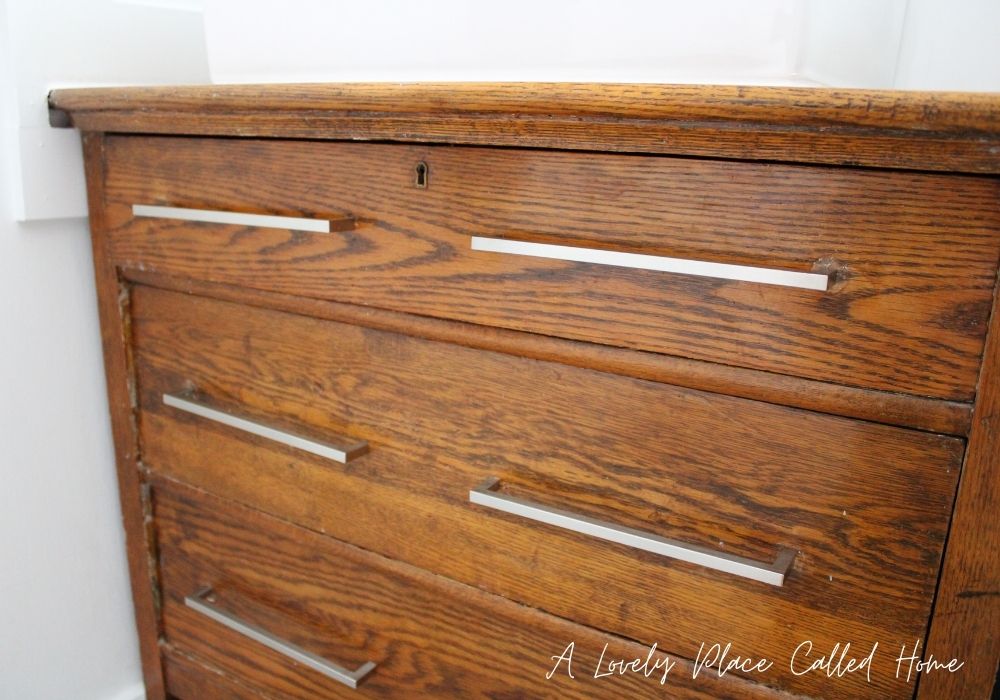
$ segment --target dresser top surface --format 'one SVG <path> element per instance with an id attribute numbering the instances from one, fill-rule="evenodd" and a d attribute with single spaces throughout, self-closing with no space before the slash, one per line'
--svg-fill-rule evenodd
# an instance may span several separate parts
<path id="1" fill-rule="evenodd" d="M 982 173 L 1000 173 L 1000 93 L 919 92 L 829 88 L 567 83 L 347 83 L 333 84 L 217 85 L 61 89 L 49 93 L 50 123 L 89 131 L 254 137 L 370 140 L 538 147 L 684 155 Z"/>

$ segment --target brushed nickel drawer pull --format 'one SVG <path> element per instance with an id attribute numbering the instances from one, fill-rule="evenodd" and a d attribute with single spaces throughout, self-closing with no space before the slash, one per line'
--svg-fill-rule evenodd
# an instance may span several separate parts
<path id="1" fill-rule="evenodd" d="M 291 643 L 280 639 L 265 630 L 243 621 L 210 603 L 207 599 L 212 593 L 211 588 L 203 588 L 194 595 L 185 597 L 185 605 L 234 631 L 259 643 L 289 658 L 353 689 L 357 688 L 360 681 L 377 666 L 374 662 L 368 661 L 352 671 L 348 670 Z"/>
<path id="2" fill-rule="evenodd" d="M 830 275 L 825 273 L 811 273 L 659 256 L 494 238 L 472 236 L 470 249 L 477 251 L 492 252 L 658 271 L 739 281 L 794 287 L 812 290 L 825 291 L 829 288 Z"/>
<path id="3" fill-rule="evenodd" d="M 642 531 L 605 522 L 565 510 L 542 505 L 493 491 L 500 479 L 489 477 L 475 489 L 470 490 L 469 500 L 473 503 L 579 533 L 754 580 L 781 587 L 795 557 L 795 551 L 789 548 L 780 548 L 773 563 L 762 562 L 662 537 Z"/>
<path id="4" fill-rule="evenodd" d="M 302 231 L 329 233 L 333 230 L 343 230 L 353 227 L 353 219 L 348 218 L 335 220 L 336 227 L 332 229 L 330 220 L 245 213 L 241 212 L 138 204 L 132 204 L 132 213 L 134 217 L 149 217 L 222 224 L 232 224 L 266 228 L 275 228 Z M 351 225 L 347 226 L 348 221 Z"/>
<path id="5" fill-rule="evenodd" d="M 368 442 L 358 441 L 352 444 L 337 446 L 332 445 L 270 427 L 228 412 L 219 410 L 193 400 L 190 396 L 163 394 L 163 400 L 166 405 L 245 432 L 338 462 L 346 463 L 368 452 Z"/>

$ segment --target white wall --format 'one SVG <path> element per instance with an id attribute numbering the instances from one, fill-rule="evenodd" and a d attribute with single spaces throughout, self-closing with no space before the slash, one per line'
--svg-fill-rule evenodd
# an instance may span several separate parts
<path id="1" fill-rule="evenodd" d="M 285 0 L 269 12 L 249 12 L 240 0 L 207 0 L 206 35 L 213 81 L 217 82 L 330 81 L 402 81 L 425 80 L 462 81 L 546 81 L 787 83 L 797 81 L 792 73 L 804 5 L 801 0 L 704 0 L 677 2 L 659 0 L 505 0 L 501 2 L 477 2 L 466 0 L 380 0 L 372 2 L 330 2 L 326 0 Z"/>
<path id="2" fill-rule="evenodd" d="M 207 0 L 203 25 L 202 0 L 0 0 L 0 401 L 0 700 L 131 700 L 142 695 L 107 415 L 77 134 L 47 127 L 44 97 L 50 87 L 72 85 L 209 82 L 324 80 L 587 80 L 830 84 L 848 86 L 1000 90 L 1000 1 L 986 0 L 709 0 L 678 2 L 650 0 L 514 0 L 492 3 L 463 0 L 373 0 L 367 3 L 296 0 L 256 5 L 248 0 Z"/>
<path id="3" fill-rule="evenodd" d="M 133 700 L 144 697 L 126 567 L 103 372 L 78 134 L 48 128 L 45 98 L 48 87 L 60 84 L 207 81 L 201 14 L 102 0 L 0 0 L 0 539 L 0 700 Z"/>
<path id="4" fill-rule="evenodd" d="M 321 0 L 284 0 L 267 11 L 254 11 L 245 0 L 206 0 L 204 29 L 213 82 L 484 80 L 790 84 L 880 88 L 1000 90 L 1000 0 L 601 0 L 506 0 L 502 3 L 461 0 L 373 0 L 367 3 Z"/>
<path id="5" fill-rule="evenodd" d="M 909 0 L 905 20 L 898 63 L 893 86 L 902 89 L 962 90 L 973 91 L 1000 91 L 1000 2 L 996 0 Z"/>
<path id="6" fill-rule="evenodd" d="M 8 199 L 0 208 L 0 384 L 0 441 L 3 445 L 0 469 L 0 698 L 15 700 L 74 698 L 138 697 L 139 668 L 123 552 L 124 542 L 118 509 L 101 362 L 100 344 L 86 224 L 83 220 L 14 223 Z M 12 185 L 6 172 L 0 178 L 0 188 Z"/>

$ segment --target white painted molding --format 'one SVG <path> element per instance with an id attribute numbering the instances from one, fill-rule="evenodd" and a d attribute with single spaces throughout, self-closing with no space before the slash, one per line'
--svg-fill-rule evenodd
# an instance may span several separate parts
<path id="1" fill-rule="evenodd" d="M 0 82 L 0 90 L 12 92 L 4 97 L 14 104 L 13 116 L 4 129 L 4 154 L 14 170 L 9 195 L 15 219 L 22 221 L 84 217 L 87 213 L 79 136 L 70 130 L 49 128 L 46 93 L 56 87 L 111 85 L 209 83 L 202 13 L 196 0 L 144 4 L 107 0 L 48 0 L 5 0 L 6 37 L 0 36 L 0 51 L 6 50 L 12 80 Z"/>
<path id="2" fill-rule="evenodd" d="M 141 682 L 136 684 L 130 685 L 107 697 L 105 700 L 146 700 L 146 695 L 144 686 Z"/>

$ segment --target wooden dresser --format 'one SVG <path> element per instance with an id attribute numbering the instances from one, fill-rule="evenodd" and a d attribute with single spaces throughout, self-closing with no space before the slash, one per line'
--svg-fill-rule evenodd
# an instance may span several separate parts
<path id="1" fill-rule="evenodd" d="M 149 699 L 377 697 L 602 698 L 989 698 L 1000 650 L 1000 315 L 995 310 L 1000 243 L 1000 95 L 726 87 L 529 84 L 361 84 L 60 90 L 50 94 L 51 123 L 83 131 L 98 293 L 133 593 Z"/>

